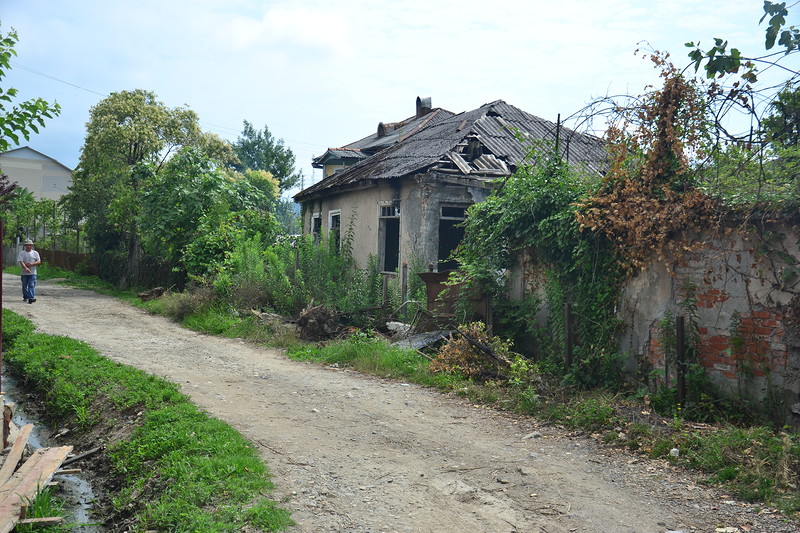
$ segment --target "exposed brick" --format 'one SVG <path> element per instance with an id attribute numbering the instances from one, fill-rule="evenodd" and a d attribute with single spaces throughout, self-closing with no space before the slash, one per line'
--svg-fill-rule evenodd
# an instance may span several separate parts
<path id="1" fill-rule="evenodd" d="M 753 330 L 755 334 L 760 335 L 771 335 L 773 332 L 773 328 L 762 326 L 756 326 Z"/>

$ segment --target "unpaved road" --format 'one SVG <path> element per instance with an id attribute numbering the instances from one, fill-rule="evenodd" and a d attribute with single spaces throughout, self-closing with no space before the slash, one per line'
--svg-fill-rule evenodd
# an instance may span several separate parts
<path id="1" fill-rule="evenodd" d="M 642 533 L 687 532 L 744 531 L 777 533 L 800 530 L 776 514 L 734 501 L 727 495 L 699 486 L 690 476 L 662 462 L 654 462 L 599 447 L 590 439 L 568 437 L 561 431 L 470 405 L 462 400 L 408 384 L 384 381 L 349 371 L 289 361 L 279 351 L 262 349 L 239 341 L 215 338 L 190 332 L 161 317 L 152 316 L 107 297 L 40 281 L 35 304 L 22 303 L 18 277 L 4 275 L 3 305 L 31 319 L 42 332 L 84 340 L 110 358 L 177 382 L 198 406 L 233 426 L 256 445 L 273 472 L 277 488 L 273 496 L 292 512 L 296 532 L 433 532 L 437 533 L 494 532 L 568 533 L 573 532 Z"/>

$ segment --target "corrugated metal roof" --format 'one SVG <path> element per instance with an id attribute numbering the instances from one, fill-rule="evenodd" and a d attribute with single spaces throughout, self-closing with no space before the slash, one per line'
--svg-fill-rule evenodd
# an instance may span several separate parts
<path id="1" fill-rule="evenodd" d="M 560 153 L 570 163 L 583 163 L 589 170 L 599 173 L 605 172 L 607 157 L 603 141 L 593 136 L 578 133 L 523 111 L 502 101 L 498 100 L 471 111 L 434 120 L 418 126 L 395 144 L 360 162 L 324 179 L 294 196 L 299 201 L 318 195 L 329 189 L 354 185 L 362 181 L 389 179 L 434 170 L 440 170 L 475 177 L 508 176 L 521 164 L 535 161 L 537 149 L 551 150 L 558 131 Z"/>

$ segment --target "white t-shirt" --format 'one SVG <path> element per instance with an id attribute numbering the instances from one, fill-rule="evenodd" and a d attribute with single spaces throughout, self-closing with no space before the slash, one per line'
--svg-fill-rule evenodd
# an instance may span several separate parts
<path id="1" fill-rule="evenodd" d="M 28 252 L 23 249 L 23 250 L 18 253 L 17 263 L 25 262 L 27 264 L 40 261 L 40 256 L 36 250 L 32 250 Z M 23 268 L 21 275 L 37 275 L 37 266 L 29 266 L 30 273 L 24 271 Z"/>

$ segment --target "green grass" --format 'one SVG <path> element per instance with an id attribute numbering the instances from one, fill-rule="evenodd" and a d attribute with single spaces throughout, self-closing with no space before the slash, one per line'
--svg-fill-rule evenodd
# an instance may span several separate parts
<path id="1" fill-rule="evenodd" d="M 288 350 L 288 356 L 294 359 L 347 367 L 366 373 L 388 378 L 401 379 L 439 388 L 450 388 L 461 380 L 458 377 L 434 373 L 429 370 L 429 360 L 415 351 L 391 346 L 381 339 L 364 332 L 359 331 L 345 339 L 322 346 L 300 345 Z"/>
<path id="2" fill-rule="evenodd" d="M 64 504 L 53 495 L 55 490 L 52 486 L 38 489 L 36 496 L 32 500 L 28 502 L 28 507 L 26 513 L 26 518 L 38 518 L 61 517 L 65 515 Z M 75 530 L 77 524 L 68 522 L 61 523 L 48 526 L 45 530 L 49 533 L 68 533 Z M 31 524 L 17 524 L 13 530 L 17 533 L 33 533 L 38 531 L 42 531 L 43 527 Z"/>
<path id="3" fill-rule="evenodd" d="M 781 503 L 789 493 L 787 489 L 796 483 L 800 458 L 800 438 L 797 434 L 777 433 L 766 427 L 724 427 L 711 432 L 680 432 L 673 439 L 673 446 L 681 451 L 679 462 L 709 474 L 708 482 L 715 484 L 724 484 L 740 498 L 746 501 L 764 501 Z"/>
<path id="4" fill-rule="evenodd" d="M 109 450 L 115 472 L 126 479 L 125 489 L 115 497 L 115 507 L 122 514 L 134 509 L 137 531 L 151 530 L 181 532 L 231 532 L 251 528 L 267 531 L 283 530 L 292 523 L 288 513 L 263 495 L 272 489 L 269 472 L 250 443 L 230 427 L 200 411 L 171 383 L 133 368 L 113 362 L 101 356 L 84 343 L 64 337 L 55 337 L 37 333 L 29 321 L 10 311 L 3 309 L 5 360 L 23 380 L 42 395 L 49 416 L 61 423 L 70 422 L 86 431 L 102 421 L 92 417 L 93 406 L 109 404 L 122 411 L 133 409 L 144 411 L 143 422 L 134 432 L 130 440 L 113 445 Z"/>
<path id="5" fill-rule="evenodd" d="M 539 414 L 553 423 L 560 423 L 570 428 L 594 431 L 612 427 L 617 422 L 614 406 L 614 396 L 602 392 L 594 394 L 577 395 L 564 402 L 549 403 Z"/>

